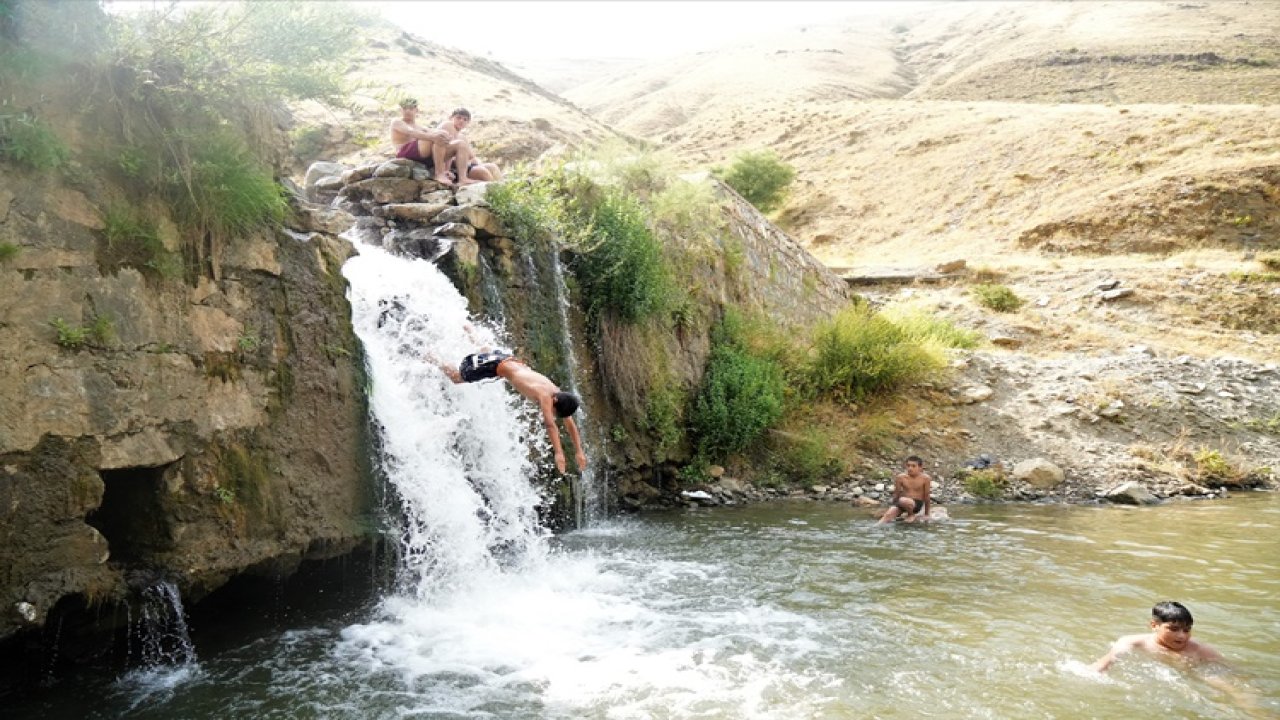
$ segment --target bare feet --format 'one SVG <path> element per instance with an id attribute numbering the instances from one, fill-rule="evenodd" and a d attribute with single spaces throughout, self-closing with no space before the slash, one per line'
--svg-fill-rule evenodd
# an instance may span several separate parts
<path id="1" fill-rule="evenodd" d="M 439 173 L 434 176 L 434 180 L 439 183 L 447 185 L 453 185 L 453 181 L 448 173 Z"/>
<path id="2" fill-rule="evenodd" d="M 469 178 L 463 178 L 459 180 L 458 185 L 461 186 L 480 183 L 482 181 Z"/>

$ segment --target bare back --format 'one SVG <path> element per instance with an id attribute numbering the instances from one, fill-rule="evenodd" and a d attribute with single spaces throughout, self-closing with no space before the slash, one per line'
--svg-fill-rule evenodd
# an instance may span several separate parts
<path id="1" fill-rule="evenodd" d="M 516 391 L 533 402 L 541 404 L 544 398 L 548 399 L 560 390 L 549 378 L 517 360 L 513 359 L 504 362 L 497 368 L 497 374 L 507 380 Z"/>

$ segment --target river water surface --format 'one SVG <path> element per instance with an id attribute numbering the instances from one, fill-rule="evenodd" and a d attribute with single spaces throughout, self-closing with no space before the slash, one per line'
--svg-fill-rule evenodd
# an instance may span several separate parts
<path id="1" fill-rule="evenodd" d="M 4 718 L 307 719 L 461 718 L 566 719 L 1118 718 L 1275 717 L 1280 707 L 1280 498 L 1266 494 L 1148 508 L 1001 505 L 952 508 L 953 521 L 929 526 L 875 526 L 868 510 L 812 502 L 680 511 L 609 520 L 554 538 L 538 522 L 537 458 L 547 458 L 547 438 L 533 409 L 500 381 L 454 386 L 436 365 L 503 341 L 503 329 L 472 321 L 466 300 L 430 262 L 402 259 L 360 244 L 360 255 L 343 266 L 352 288 L 352 323 L 365 348 L 372 382 L 369 398 L 380 441 L 377 463 L 397 506 L 389 515 L 402 559 L 395 587 L 375 604 L 236 639 L 222 632 L 177 659 L 106 681 L 80 680 L 26 703 L 4 707 Z M 1119 635 L 1144 631 L 1153 602 L 1179 599 L 1195 613 L 1197 635 L 1223 652 L 1236 668 L 1224 691 L 1195 670 L 1127 657 L 1104 679 L 1082 670 Z"/>
<path id="2" fill-rule="evenodd" d="M 1280 706 L 1280 498 L 1252 494 L 1223 501 L 1176 504 L 1153 508 L 1014 506 L 955 507 L 952 521 L 931 526 L 874 527 L 865 510 L 816 502 L 678 512 L 622 520 L 555 539 L 545 557 L 430 598 L 388 597 L 366 620 L 292 629 L 205 658 L 186 668 L 136 673 L 96 691 L 92 703 L 46 701 L 40 717 L 226 718 L 1113 718 L 1274 717 Z M 1236 669 L 1234 694 L 1206 683 L 1197 671 L 1138 657 L 1121 660 L 1104 679 L 1090 676 L 1079 667 L 1101 655 L 1116 636 L 1145 630 L 1150 605 L 1162 599 L 1179 599 L 1196 614 L 1195 635 L 1223 652 Z"/>

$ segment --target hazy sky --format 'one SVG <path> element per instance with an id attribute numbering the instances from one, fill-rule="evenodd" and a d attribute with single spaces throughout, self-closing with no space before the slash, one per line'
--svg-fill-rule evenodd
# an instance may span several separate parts
<path id="1" fill-rule="evenodd" d="M 388 18 L 424 39 L 496 59 L 607 57 L 655 57 L 712 48 L 738 38 L 772 29 L 858 14 L 901 3 L 887 1 L 829 2 L 760 0 L 744 1 L 664 0 L 531 1 L 483 0 L 466 2 L 449 0 L 425 2 L 380 1 L 361 4 L 379 7 Z"/>
<path id="2" fill-rule="evenodd" d="M 767 31 L 853 15 L 864 15 L 908 3 L 913 0 L 794 1 L 760 0 L 363 0 L 352 4 L 381 11 L 385 17 L 423 39 L 496 59 L 657 57 L 714 48 L 738 38 Z M 107 11 L 116 12 L 166 8 L 172 0 L 106 0 Z"/>

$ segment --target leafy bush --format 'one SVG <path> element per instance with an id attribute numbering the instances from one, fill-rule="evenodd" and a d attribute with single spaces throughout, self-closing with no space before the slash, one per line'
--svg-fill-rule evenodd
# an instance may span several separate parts
<path id="1" fill-rule="evenodd" d="M 81 348 L 88 342 L 89 332 L 87 328 L 70 324 L 58 316 L 51 320 L 50 325 L 56 330 L 56 343 L 63 348 L 75 350 Z"/>
<path id="2" fill-rule="evenodd" d="M 545 238 L 547 234 L 558 227 L 560 215 L 559 203 L 555 196 L 553 180 L 508 180 L 504 182 L 490 184 L 486 192 L 485 199 L 494 213 L 515 239 L 530 242 Z"/>
<path id="3" fill-rule="evenodd" d="M 0 242 L 0 263 L 6 262 L 14 258 L 19 254 L 21 250 L 20 246 L 10 242 L 4 241 L 6 242 Z"/>
<path id="4" fill-rule="evenodd" d="M 783 162 L 771 151 L 740 153 L 722 175 L 723 181 L 735 190 L 762 212 L 770 212 L 781 206 L 787 188 L 794 178 L 795 172 L 791 166 Z"/>
<path id="5" fill-rule="evenodd" d="M 728 316 L 713 332 L 713 344 L 702 386 L 692 405 L 690 413 L 690 426 L 699 454 L 705 457 L 719 457 L 745 449 L 782 416 L 785 391 L 784 374 L 775 361 L 753 355 L 743 345 L 732 316 Z"/>
<path id="6" fill-rule="evenodd" d="M 924 379 L 944 366 L 944 359 L 920 343 L 901 327 L 871 310 L 868 306 L 859 304 L 844 310 L 830 320 L 819 324 L 814 331 L 813 352 L 804 374 L 809 391 L 819 394 L 831 393 L 839 397 L 855 400 L 911 382 Z"/>
<path id="7" fill-rule="evenodd" d="M 1201 448 L 1193 456 L 1196 467 L 1197 475 L 1200 481 L 1212 486 L 1232 483 L 1238 480 L 1242 474 L 1238 468 L 1223 456 L 1219 450 L 1206 448 Z"/>
<path id="8" fill-rule="evenodd" d="M 48 170 L 55 169 L 66 163 L 69 158 L 69 151 L 58 136 L 37 118 L 27 113 L 15 115 L 0 115 L 0 158 L 34 170 Z"/>
<path id="9" fill-rule="evenodd" d="M 156 223 L 128 208 L 110 207 L 103 217 L 106 248 L 101 254 L 103 263 L 109 266 L 124 265 L 131 266 L 145 273 L 152 273 L 163 278 L 172 278 L 178 276 L 181 270 L 179 259 L 164 246 Z"/>
<path id="10" fill-rule="evenodd" d="M 972 287 L 971 291 L 981 305 L 998 312 L 1014 312 L 1023 305 L 1024 301 L 1006 286 L 998 284 L 980 284 Z"/>
<path id="11" fill-rule="evenodd" d="M 1258 262 L 1262 264 L 1265 269 L 1272 271 L 1280 271 L 1280 253 L 1269 253 L 1258 257 Z"/>
<path id="12" fill-rule="evenodd" d="M 53 318 L 49 323 L 56 331 L 55 343 L 64 348 L 74 350 L 93 344 L 100 346 L 107 346 L 114 338 L 114 324 L 109 317 L 98 315 L 87 325 L 73 325 L 58 317 Z"/>
<path id="13" fill-rule="evenodd" d="M 662 245 L 646 225 L 644 209 L 634 198 L 615 189 L 608 189 L 592 210 L 589 235 L 580 247 L 574 270 L 583 292 L 588 314 L 597 318 L 601 313 L 610 312 L 625 322 L 634 322 L 661 314 L 667 307 L 672 285 L 671 273 L 664 258 Z"/>
<path id="14" fill-rule="evenodd" d="M 966 492 L 976 497 L 988 499 L 997 499 L 1003 494 L 1006 484 L 1005 476 L 1000 471 L 993 469 L 979 469 L 968 472 L 962 479 L 962 484 Z"/>

